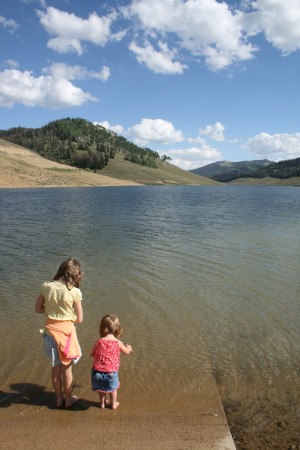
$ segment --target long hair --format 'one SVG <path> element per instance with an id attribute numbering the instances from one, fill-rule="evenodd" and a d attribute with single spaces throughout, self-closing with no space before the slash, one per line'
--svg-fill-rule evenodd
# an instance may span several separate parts
<path id="1" fill-rule="evenodd" d="M 101 320 L 99 334 L 100 332 L 100 337 L 104 337 L 111 333 L 112 334 L 116 337 L 116 338 L 121 336 L 122 334 L 122 330 L 119 319 L 114 315 L 112 314 L 106 314 Z"/>
<path id="2" fill-rule="evenodd" d="M 61 263 L 61 264 L 53 280 L 57 280 L 61 279 L 65 282 L 68 287 L 70 286 L 74 286 L 78 288 L 82 279 L 83 275 L 83 273 L 81 270 L 80 263 L 76 260 L 74 258 L 70 258 Z"/>

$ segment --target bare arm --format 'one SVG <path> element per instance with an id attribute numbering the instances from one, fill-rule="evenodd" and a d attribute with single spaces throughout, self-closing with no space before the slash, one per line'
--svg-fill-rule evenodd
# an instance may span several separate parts
<path id="1" fill-rule="evenodd" d="M 80 301 L 78 301 L 74 303 L 74 307 L 77 317 L 76 323 L 81 323 L 83 320 L 83 315 L 82 302 Z"/>
<path id="2" fill-rule="evenodd" d="M 125 344 L 121 341 L 119 341 L 119 347 L 121 352 L 128 355 L 130 353 L 133 351 L 131 345 L 128 344 L 124 345 Z"/>
<path id="3" fill-rule="evenodd" d="M 40 294 L 36 302 L 35 307 L 35 312 L 38 313 L 45 313 L 45 299 L 43 295 L 41 294 Z"/>

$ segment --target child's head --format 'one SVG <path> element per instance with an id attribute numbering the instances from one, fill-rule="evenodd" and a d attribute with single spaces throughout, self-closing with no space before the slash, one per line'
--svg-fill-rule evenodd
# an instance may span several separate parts
<path id="1" fill-rule="evenodd" d="M 119 320 L 116 316 L 111 314 L 106 314 L 102 319 L 100 324 L 100 328 L 99 333 L 100 331 L 100 337 L 104 337 L 108 335 L 108 334 L 112 334 L 116 337 L 120 337 L 122 334 L 122 329 Z"/>
<path id="2" fill-rule="evenodd" d="M 68 285 L 79 287 L 79 285 L 83 276 L 79 262 L 73 258 L 70 258 L 61 263 L 61 264 L 53 280 L 57 280 L 61 279 Z"/>

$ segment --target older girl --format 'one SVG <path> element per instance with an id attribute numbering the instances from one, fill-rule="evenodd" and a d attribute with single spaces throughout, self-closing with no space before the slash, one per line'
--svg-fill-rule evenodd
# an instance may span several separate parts
<path id="1" fill-rule="evenodd" d="M 75 396 L 72 396 L 72 384 L 73 380 L 72 371 L 72 361 L 77 362 L 81 355 L 81 351 L 76 333 L 75 323 L 81 323 L 83 319 L 82 303 L 82 294 L 79 288 L 80 283 L 83 275 L 78 261 L 73 258 L 70 258 L 62 262 L 53 280 L 49 282 L 45 282 L 42 286 L 40 294 L 36 302 L 35 309 L 35 313 L 42 313 L 46 315 L 45 329 L 43 333 L 44 345 L 44 349 L 51 362 L 52 370 L 52 382 L 56 396 L 56 406 L 61 407 L 64 403 L 67 408 L 71 406 L 79 399 Z"/>

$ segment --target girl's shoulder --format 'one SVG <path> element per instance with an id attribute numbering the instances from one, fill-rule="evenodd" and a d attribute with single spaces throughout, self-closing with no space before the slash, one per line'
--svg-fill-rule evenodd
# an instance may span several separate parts
<path id="1" fill-rule="evenodd" d="M 82 293 L 80 289 L 74 286 L 70 289 L 69 293 L 70 292 L 73 297 L 75 301 L 82 301 Z"/>
<path id="2" fill-rule="evenodd" d="M 41 289 L 42 290 L 48 290 L 52 288 L 53 288 L 53 281 L 47 281 L 43 283 Z"/>

